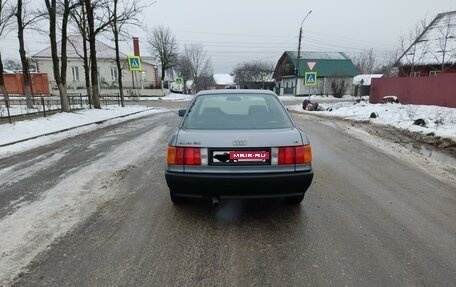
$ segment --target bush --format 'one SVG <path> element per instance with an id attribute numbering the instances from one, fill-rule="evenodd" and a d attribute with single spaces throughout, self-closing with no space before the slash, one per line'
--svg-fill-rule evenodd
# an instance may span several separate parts
<path id="1" fill-rule="evenodd" d="M 331 88 L 333 96 L 337 98 L 341 98 L 346 92 L 348 87 L 347 81 L 346 83 L 345 79 L 337 78 L 333 78 L 331 82 Z"/>

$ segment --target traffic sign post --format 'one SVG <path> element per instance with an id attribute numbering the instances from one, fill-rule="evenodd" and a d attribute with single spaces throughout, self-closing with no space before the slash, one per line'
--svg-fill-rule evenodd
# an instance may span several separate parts
<path id="1" fill-rule="evenodd" d="M 306 72 L 305 74 L 304 81 L 304 85 L 307 86 L 316 86 L 317 78 L 317 72 Z"/>

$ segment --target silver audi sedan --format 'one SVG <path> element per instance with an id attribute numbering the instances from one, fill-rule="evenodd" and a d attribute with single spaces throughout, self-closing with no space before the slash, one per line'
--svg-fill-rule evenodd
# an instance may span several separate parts
<path id="1" fill-rule="evenodd" d="M 165 175 L 172 202 L 176 204 L 182 203 L 188 198 L 210 198 L 215 206 L 221 199 L 242 198 L 267 198 L 282 197 L 288 202 L 298 204 L 303 200 L 305 193 L 312 181 L 313 176 L 311 147 L 308 137 L 295 124 L 275 93 L 264 90 L 231 90 L 215 90 L 199 92 L 189 104 L 188 109 L 179 111 L 179 115 L 183 117 L 178 127 L 168 141 Z"/>

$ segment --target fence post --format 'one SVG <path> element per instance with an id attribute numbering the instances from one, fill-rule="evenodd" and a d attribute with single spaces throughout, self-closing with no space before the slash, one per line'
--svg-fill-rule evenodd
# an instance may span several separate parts
<path id="1" fill-rule="evenodd" d="M 120 94 L 117 94 L 118 106 L 121 106 L 121 100 L 120 102 L 121 98 L 120 100 Z"/>
<path id="2" fill-rule="evenodd" d="M 45 102 L 44 97 L 41 97 L 41 100 L 43 108 L 44 117 L 46 117 L 46 113 Z"/>
<path id="3" fill-rule="evenodd" d="M 82 97 L 82 93 L 80 93 L 80 103 L 82 109 L 83 107 L 83 102 Z"/>

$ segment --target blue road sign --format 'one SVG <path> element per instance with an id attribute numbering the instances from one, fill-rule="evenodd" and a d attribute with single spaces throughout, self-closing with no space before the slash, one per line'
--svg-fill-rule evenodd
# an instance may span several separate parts
<path id="1" fill-rule="evenodd" d="M 306 72 L 305 74 L 304 81 L 305 79 L 304 84 L 306 86 L 315 86 L 317 81 L 317 72 Z"/>

